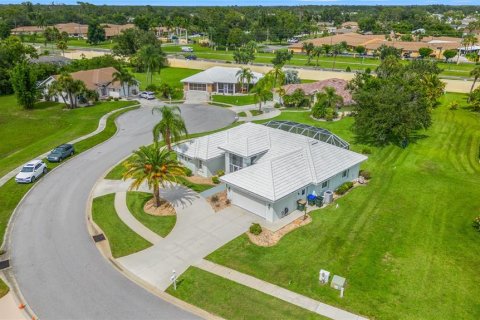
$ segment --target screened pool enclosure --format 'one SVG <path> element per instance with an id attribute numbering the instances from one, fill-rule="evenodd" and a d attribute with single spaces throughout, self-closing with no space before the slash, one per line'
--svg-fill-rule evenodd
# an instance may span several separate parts
<path id="1" fill-rule="evenodd" d="M 273 120 L 263 124 L 269 127 L 283 130 L 289 132 L 303 135 L 308 137 L 340 147 L 345 149 L 349 149 L 349 144 L 344 140 L 340 138 L 336 135 L 325 129 L 290 121 Z"/>

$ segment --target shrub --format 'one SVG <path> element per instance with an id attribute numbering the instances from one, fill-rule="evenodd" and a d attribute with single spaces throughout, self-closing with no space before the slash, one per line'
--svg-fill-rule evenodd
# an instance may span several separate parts
<path id="1" fill-rule="evenodd" d="M 459 105 L 457 101 L 455 101 L 451 103 L 449 109 L 452 110 L 458 110 Z"/>
<path id="2" fill-rule="evenodd" d="M 353 182 L 349 181 L 348 181 L 338 187 L 335 192 L 336 193 L 339 195 L 343 195 L 344 194 L 353 187 Z"/>
<path id="3" fill-rule="evenodd" d="M 363 147 L 365 148 L 362 148 L 361 153 L 364 154 L 371 154 L 372 152 L 373 151 L 369 148 L 367 147 Z"/>
<path id="4" fill-rule="evenodd" d="M 367 67 L 365 70 L 365 72 L 366 74 L 370 74 L 371 72 L 371 68 Z"/>
<path id="5" fill-rule="evenodd" d="M 107 101 L 112 101 L 113 98 L 110 96 L 107 98 Z"/>
<path id="6" fill-rule="evenodd" d="M 371 172 L 366 170 L 360 170 L 359 175 L 363 177 L 363 178 L 367 180 L 371 179 Z"/>
<path id="7" fill-rule="evenodd" d="M 218 170 L 216 173 L 216 176 L 220 177 L 224 175 L 225 175 L 225 174 L 224 170 L 220 170 L 222 169 Z"/>
<path id="8" fill-rule="evenodd" d="M 158 87 L 154 84 L 150 84 L 144 89 L 147 91 L 157 92 L 158 91 Z"/>
<path id="9" fill-rule="evenodd" d="M 347 66 L 346 68 L 346 72 L 351 72 L 351 70 L 350 66 Z"/>
<path id="10" fill-rule="evenodd" d="M 211 202 L 216 203 L 220 200 L 219 199 L 218 195 L 214 194 L 216 195 L 211 196 Z"/>
<path id="11" fill-rule="evenodd" d="M 226 199 L 225 203 L 227 206 L 231 204 L 231 200 L 230 199 Z"/>
<path id="12" fill-rule="evenodd" d="M 480 232 L 480 216 L 477 216 L 473 221 L 473 226 L 476 230 Z"/>
<path id="13" fill-rule="evenodd" d="M 215 185 L 216 184 L 220 183 L 220 181 L 218 177 L 219 176 L 212 176 L 212 181 Z"/>
<path id="14" fill-rule="evenodd" d="M 193 174 L 191 169 L 187 167 L 184 168 L 185 174 L 187 177 L 191 177 Z"/>
<path id="15" fill-rule="evenodd" d="M 326 108 L 325 113 L 325 119 L 328 121 L 333 121 L 335 113 L 333 109 L 331 108 Z"/>
<path id="16" fill-rule="evenodd" d="M 119 101 L 119 99 L 120 98 L 116 97 L 115 96 L 114 101 Z"/>
<path id="17" fill-rule="evenodd" d="M 249 229 L 249 232 L 255 235 L 257 235 L 261 234 L 262 230 L 262 226 L 261 228 L 260 224 L 256 223 L 252 223 L 252 224 Z"/>
<path id="18" fill-rule="evenodd" d="M 281 104 L 277 102 L 277 103 L 274 104 L 274 107 L 277 108 L 277 109 L 282 107 L 282 105 Z"/>

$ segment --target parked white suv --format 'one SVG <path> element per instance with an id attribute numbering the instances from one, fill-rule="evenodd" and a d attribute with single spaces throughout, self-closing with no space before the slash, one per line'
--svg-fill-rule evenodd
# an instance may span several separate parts
<path id="1" fill-rule="evenodd" d="M 143 91 L 142 93 L 141 91 L 140 98 L 143 98 L 149 100 L 155 99 L 155 97 L 154 92 L 148 91 Z"/>
<path id="2" fill-rule="evenodd" d="M 20 172 L 16 175 L 15 180 L 18 183 L 31 183 L 33 182 L 43 174 L 47 174 L 47 169 L 46 165 L 43 161 L 39 160 L 33 160 L 24 165 Z"/>

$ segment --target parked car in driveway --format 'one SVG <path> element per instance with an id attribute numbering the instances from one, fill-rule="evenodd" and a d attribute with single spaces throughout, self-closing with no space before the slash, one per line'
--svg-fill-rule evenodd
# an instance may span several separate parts
<path id="1" fill-rule="evenodd" d="M 148 91 L 144 91 L 140 93 L 140 98 L 143 98 L 149 100 L 155 99 L 155 97 L 154 92 Z"/>
<path id="2" fill-rule="evenodd" d="M 66 158 L 73 155 L 75 151 L 73 145 L 71 144 L 63 144 L 52 150 L 52 152 L 47 156 L 47 160 L 50 162 L 60 162 L 64 160 Z"/>
<path id="3" fill-rule="evenodd" d="M 18 183 L 32 183 L 42 175 L 47 173 L 47 167 L 45 163 L 41 160 L 33 160 L 24 165 L 20 172 L 16 175 L 15 180 Z"/>
<path id="4" fill-rule="evenodd" d="M 192 52 L 194 51 L 192 47 L 188 47 L 184 46 L 185 47 L 181 47 L 182 52 Z"/>
<path id="5" fill-rule="evenodd" d="M 192 54 L 185 56 L 186 60 L 197 60 L 197 56 L 193 54 Z"/>

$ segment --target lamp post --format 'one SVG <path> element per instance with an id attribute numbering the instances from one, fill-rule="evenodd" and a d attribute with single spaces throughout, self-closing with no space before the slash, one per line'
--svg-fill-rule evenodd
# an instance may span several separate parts
<path id="1" fill-rule="evenodd" d="M 176 282 L 177 278 L 176 271 L 174 270 L 171 272 L 173 273 L 170 279 L 173 283 L 174 287 L 175 292 L 177 288 L 177 284 Z"/>

